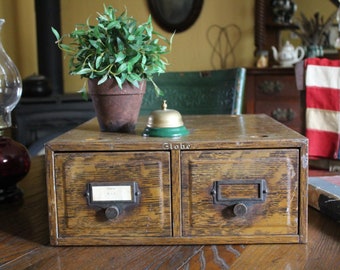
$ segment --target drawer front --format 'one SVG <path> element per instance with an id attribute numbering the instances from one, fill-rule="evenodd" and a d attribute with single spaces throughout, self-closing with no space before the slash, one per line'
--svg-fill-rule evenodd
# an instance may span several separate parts
<path id="1" fill-rule="evenodd" d="M 299 168 L 299 149 L 259 149 L 255 150 L 207 151 L 202 152 L 198 151 L 182 153 L 182 204 L 183 236 L 237 236 L 294 235 L 298 234 Z"/>
<path id="2" fill-rule="evenodd" d="M 299 97 L 299 92 L 297 89 L 295 80 L 294 76 L 277 76 L 260 76 L 256 77 L 256 98 L 280 97 Z"/>
<path id="3" fill-rule="evenodd" d="M 170 156 L 168 152 L 134 152 L 130 153 L 116 152 L 90 152 L 88 153 L 56 153 L 54 157 L 55 173 L 56 210 L 59 238 L 86 237 L 138 237 L 172 236 L 170 169 Z M 130 200 L 135 196 L 135 201 Z"/>
<path id="4" fill-rule="evenodd" d="M 269 101 L 257 101 L 255 107 L 255 113 L 264 113 L 272 117 L 278 121 L 288 126 L 297 130 L 301 130 L 301 107 L 298 101 L 291 102 L 283 101 L 267 102 Z"/>

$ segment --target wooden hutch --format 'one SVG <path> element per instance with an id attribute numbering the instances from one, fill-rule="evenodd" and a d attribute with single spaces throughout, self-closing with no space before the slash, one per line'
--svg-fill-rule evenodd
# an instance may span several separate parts
<path id="1" fill-rule="evenodd" d="M 285 30 L 294 29 L 296 26 L 290 23 L 279 23 L 275 22 L 271 5 L 272 0 L 255 0 L 255 41 L 256 51 L 268 51 L 269 55 L 269 68 L 251 68 L 247 69 L 246 95 L 246 113 L 266 113 L 291 128 L 303 134 L 304 112 L 301 105 L 304 99 L 300 92 L 296 86 L 294 68 L 285 68 L 275 67 L 275 62 L 272 56 L 271 45 L 279 49 L 280 31 Z M 338 5 L 337 1 L 331 1 L 333 4 Z M 328 58 L 332 56 L 327 55 Z"/>

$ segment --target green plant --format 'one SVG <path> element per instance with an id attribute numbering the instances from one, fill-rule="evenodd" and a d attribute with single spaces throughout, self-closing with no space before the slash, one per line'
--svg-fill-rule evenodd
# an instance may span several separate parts
<path id="1" fill-rule="evenodd" d="M 110 78 L 114 78 L 121 89 L 124 82 L 128 82 L 138 87 L 140 80 L 151 80 L 158 95 L 162 92 L 155 83 L 152 78 L 154 74 L 164 73 L 166 69 L 167 60 L 163 55 L 169 52 L 171 47 L 173 35 L 168 39 L 159 33 L 155 32 L 153 28 L 151 16 L 149 16 L 148 21 L 142 24 L 138 25 L 136 20 L 132 17 L 127 17 L 127 9 L 117 17 L 116 12 L 118 11 L 111 6 L 106 7 L 104 4 L 104 14 L 98 13 L 96 25 L 91 25 L 88 18 L 85 24 L 77 24 L 74 30 L 68 34 L 60 35 L 57 30 L 52 27 L 52 31 L 56 38 L 58 47 L 70 57 L 69 62 L 69 74 L 74 75 L 79 75 L 83 78 L 98 79 L 98 84 L 101 84 Z M 67 45 L 64 39 L 72 39 Z M 85 86 L 81 91 L 85 92 Z M 167 45 L 162 45 L 161 41 Z"/>
<path id="2" fill-rule="evenodd" d="M 298 29 L 292 31 L 297 35 L 297 36 L 301 38 L 303 45 L 323 45 L 328 37 L 328 34 L 336 16 L 336 12 L 332 13 L 325 22 L 324 19 L 318 12 L 313 15 L 309 20 L 302 12 L 300 18 L 295 19 L 294 23 L 297 25 Z"/>

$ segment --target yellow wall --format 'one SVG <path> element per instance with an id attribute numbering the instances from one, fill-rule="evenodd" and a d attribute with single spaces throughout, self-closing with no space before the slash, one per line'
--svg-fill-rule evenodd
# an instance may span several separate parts
<path id="1" fill-rule="evenodd" d="M 213 48 L 208 42 L 216 44 L 218 33 L 218 27 L 223 27 L 234 24 L 240 28 L 242 36 L 233 53 L 226 62 L 226 67 L 241 66 L 253 66 L 254 60 L 253 54 L 254 50 L 254 6 L 255 0 L 205 0 L 201 15 L 193 26 L 186 31 L 175 35 L 172 52 L 167 57 L 170 63 L 168 71 L 189 70 L 203 70 L 216 69 L 221 67 L 217 57 L 213 53 Z M 38 72 L 37 62 L 34 0 L 0 0 L 0 17 L 5 18 L 7 23 L 3 26 L 2 38 L 5 49 L 18 67 L 23 78 Z M 82 0 L 61 0 L 62 32 L 67 33 L 73 30 L 74 24 L 84 22 L 90 15 L 94 21 L 97 11 L 103 11 L 103 3 L 114 6 L 121 12 L 126 5 L 129 15 L 134 17 L 140 22 L 146 21 L 149 13 L 145 0 L 110 0 L 104 1 Z M 317 10 L 326 15 L 328 10 L 335 8 L 329 1 L 313 0 L 295 0 L 298 6 L 297 16 L 301 10 L 307 14 L 312 14 Z M 68 75 L 67 60 L 64 60 L 64 88 L 66 92 L 75 92 L 84 84 L 79 78 Z M 230 29 L 229 33 L 234 44 L 236 38 L 235 29 Z M 154 23 L 155 30 L 169 36 L 171 34 L 163 31 Z M 208 28 L 212 28 L 209 33 L 208 41 Z M 226 44 L 223 39 L 221 45 Z M 313 9 L 313 5 L 319 7 Z"/>
<path id="2" fill-rule="evenodd" d="M 34 0 L 0 0 L 0 18 L 5 18 L 5 23 L 2 28 L 1 38 L 5 49 L 8 54 L 17 66 L 23 78 L 38 72 L 38 64 L 36 44 L 35 16 L 34 9 Z"/>
<path id="3" fill-rule="evenodd" d="M 167 55 L 170 64 L 168 67 L 168 71 L 189 70 L 209 70 L 214 68 L 211 64 L 211 57 L 212 49 L 207 39 L 207 31 L 209 27 L 213 25 L 224 26 L 228 24 L 235 23 L 239 26 L 242 32 L 242 38 L 235 50 L 235 62 L 229 61 L 228 66 L 247 66 L 252 65 L 252 57 L 254 49 L 253 42 L 253 24 L 254 18 L 253 13 L 254 0 L 240 0 L 236 1 L 232 0 L 205 0 L 201 15 L 196 22 L 191 28 L 184 32 L 176 34 L 173 43 L 172 52 Z M 73 30 L 74 24 L 85 21 L 89 16 L 94 19 L 96 15 L 96 11 L 103 11 L 103 5 L 101 1 L 85 0 L 62 0 L 62 22 L 63 32 L 67 33 Z M 147 20 L 149 13 L 146 0 L 112 0 L 105 3 L 110 4 L 120 11 L 124 10 L 125 5 L 128 10 L 128 14 L 136 18 L 138 22 L 143 22 Z M 67 74 L 67 66 L 64 65 L 65 91 L 74 91 L 82 86 L 83 83 L 76 77 L 69 78 Z M 154 21 L 154 26 L 156 30 L 168 36 L 172 34 L 163 32 Z M 213 44 L 217 35 L 216 31 L 211 33 Z M 77 10 L 78 13 L 68 12 L 72 10 Z M 216 68 L 221 67 L 216 64 Z"/>
<path id="4" fill-rule="evenodd" d="M 294 1 L 297 5 L 297 9 L 296 16 L 300 16 L 301 11 L 309 17 L 313 15 L 316 12 L 318 12 L 326 18 L 330 15 L 331 12 L 336 10 L 336 7 L 328 0 L 294 0 Z"/>

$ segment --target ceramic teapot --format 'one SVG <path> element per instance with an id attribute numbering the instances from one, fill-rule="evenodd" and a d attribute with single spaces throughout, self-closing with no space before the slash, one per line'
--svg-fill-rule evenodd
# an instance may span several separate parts
<path id="1" fill-rule="evenodd" d="M 294 46 L 288 41 L 287 40 L 285 44 L 282 48 L 280 52 L 278 52 L 276 48 L 272 45 L 273 56 L 276 61 L 283 67 L 290 67 L 294 64 L 302 60 L 305 54 L 305 53 L 304 49 L 300 46 L 294 48 Z"/>

